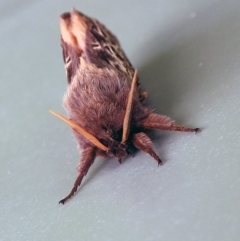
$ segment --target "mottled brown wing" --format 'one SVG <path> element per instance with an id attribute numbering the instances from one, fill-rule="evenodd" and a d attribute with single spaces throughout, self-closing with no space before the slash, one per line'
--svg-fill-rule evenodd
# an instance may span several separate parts
<path id="1" fill-rule="evenodd" d="M 86 46 L 85 50 L 88 60 L 93 63 L 100 67 L 103 66 L 108 66 L 110 65 L 118 71 L 127 73 L 131 78 L 133 77 L 134 69 L 126 56 L 119 43 L 116 37 L 103 25 L 96 20 L 90 18 L 89 20 L 88 28 L 86 34 Z"/>
<path id="2" fill-rule="evenodd" d="M 103 25 L 96 20 L 88 17 L 85 15 L 73 9 L 72 12 L 62 14 L 60 18 L 60 22 L 62 41 L 63 54 L 65 66 L 67 73 L 68 78 L 68 82 L 71 83 L 71 78 L 74 74 L 79 66 L 80 62 L 79 58 L 83 57 L 89 64 L 94 64 L 98 68 L 105 68 L 103 67 L 113 68 L 120 72 L 126 73 L 131 79 L 134 73 L 134 69 L 122 49 L 116 37 Z"/>

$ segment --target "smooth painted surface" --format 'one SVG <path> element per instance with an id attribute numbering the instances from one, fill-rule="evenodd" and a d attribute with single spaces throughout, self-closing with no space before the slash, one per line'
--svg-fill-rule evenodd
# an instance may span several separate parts
<path id="1" fill-rule="evenodd" d="M 0 79 L 1 83 L 0 92 L 0 192 L 0 240 L 171 240 L 202 240 L 206 241 L 225 240 L 238 241 L 240 234 L 240 162 L 239 158 L 240 136 L 240 3 L 236 1 L 196 1 L 121 1 L 82 1 L 0 1 L 0 12 Z M 59 35 L 58 17 L 60 13 L 70 10 L 72 6 L 101 21 L 117 35 L 130 59 L 139 71 L 143 88 L 149 92 L 149 103 L 157 112 L 168 115 L 181 124 L 203 128 L 203 132 L 197 135 L 165 132 L 152 132 L 155 150 L 164 161 L 163 167 L 158 167 L 154 160 L 142 152 L 138 152 L 135 157 L 126 159 L 121 166 L 115 159 L 97 159 L 75 197 L 63 207 L 57 202 L 69 192 L 76 176 L 76 169 L 79 157 L 75 139 L 66 125 L 47 112 L 50 108 L 65 114 L 61 106 L 61 100 L 66 87 L 66 80 L 62 60 Z"/>

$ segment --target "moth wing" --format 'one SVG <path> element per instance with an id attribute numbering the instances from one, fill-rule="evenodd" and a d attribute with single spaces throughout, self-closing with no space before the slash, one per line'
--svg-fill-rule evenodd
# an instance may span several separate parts
<path id="1" fill-rule="evenodd" d="M 72 75 L 73 70 L 80 64 L 78 60 L 82 56 L 86 62 L 96 65 L 96 67 L 100 68 L 109 67 L 115 68 L 117 71 L 124 72 L 130 76 L 130 80 L 132 78 L 134 73 L 134 69 L 121 47 L 116 37 L 102 24 L 96 20 L 85 15 L 73 9 L 72 12 L 62 14 L 60 18 L 60 24 L 62 39 L 63 56 L 67 71 Z M 69 69 L 70 63 L 74 66 Z"/>
<path id="2" fill-rule="evenodd" d="M 83 14 L 73 9 L 72 12 L 62 14 L 60 18 L 60 24 L 62 39 L 62 43 L 63 55 L 68 82 L 70 84 L 82 61 L 86 65 L 96 66 L 98 68 L 105 68 L 105 67 L 113 69 L 118 73 L 125 75 L 129 80 L 129 84 L 132 81 L 135 70 L 122 49 L 118 40 L 105 26 L 98 21 Z M 137 76 L 137 85 L 139 96 L 141 101 L 145 99 L 147 96 L 146 92 L 141 92 L 139 81 Z"/>
<path id="3" fill-rule="evenodd" d="M 102 24 L 96 20 L 92 19 L 89 19 L 88 30 L 87 28 L 85 43 L 85 51 L 87 59 L 92 63 L 96 64 L 99 67 L 108 67 L 110 66 L 120 72 L 124 72 L 132 78 L 134 73 L 134 69 L 121 47 L 119 42 L 117 38 Z"/>

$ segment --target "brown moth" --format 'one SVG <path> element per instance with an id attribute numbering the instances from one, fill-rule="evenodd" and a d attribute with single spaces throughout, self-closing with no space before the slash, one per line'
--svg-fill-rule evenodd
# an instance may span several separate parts
<path id="1" fill-rule="evenodd" d="M 68 88 L 63 100 L 64 106 L 70 118 L 66 118 L 52 110 L 51 113 L 57 116 L 71 126 L 80 148 L 82 149 L 82 154 L 78 170 L 78 176 L 70 193 L 63 199 L 59 203 L 63 204 L 74 195 L 83 178 L 98 155 L 103 155 L 111 157 L 116 157 L 121 164 L 121 159 L 131 154 L 129 149 L 133 146 L 149 154 L 157 161 L 158 165 L 162 165 L 162 161 L 154 151 L 152 141 L 145 132 L 150 129 L 165 130 L 187 132 L 198 132 L 200 128 L 190 128 L 175 124 L 173 120 L 167 116 L 156 114 L 149 108 L 145 106 L 144 101 L 147 95 L 146 92 L 142 92 L 138 80 L 137 72 L 133 67 L 127 58 L 120 45 L 116 37 L 103 25 L 96 20 L 85 15 L 73 9 L 71 12 L 63 13 L 60 17 L 61 43 L 68 84 Z"/>

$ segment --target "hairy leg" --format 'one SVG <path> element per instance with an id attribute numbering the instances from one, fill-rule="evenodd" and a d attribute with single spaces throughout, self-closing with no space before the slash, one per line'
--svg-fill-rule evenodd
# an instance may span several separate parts
<path id="1" fill-rule="evenodd" d="M 180 125 L 175 124 L 175 121 L 174 121 L 170 118 L 166 116 L 153 113 L 151 113 L 148 118 L 144 120 L 141 124 L 141 126 L 147 129 L 151 129 L 168 130 L 172 131 L 189 132 L 196 132 L 194 133 L 200 132 L 200 128 L 191 128 Z"/>
<path id="2" fill-rule="evenodd" d="M 90 167 L 93 163 L 96 156 L 96 148 L 94 147 L 88 147 L 84 149 L 82 155 L 78 169 L 78 172 L 79 174 L 70 193 L 64 199 L 60 200 L 60 202 L 58 203 L 64 204 L 67 200 L 71 198 L 77 190 L 78 186 L 80 186 L 81 182 L 83 178 L 87 173 Z"/>
<path id="3" fill-rule="evenodd" d="M 145 133 L 141 132 L 140 133 L 134 134 L 133 139 L 133 145 L 137 148 L 147 153 L 153 157 L 158 163 L 158 165 L 162 165 L 163 164 L 161 160 L 154 151 L 153 148 L 152 142 L 151 140 Z"/>

